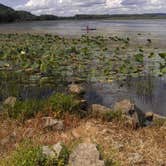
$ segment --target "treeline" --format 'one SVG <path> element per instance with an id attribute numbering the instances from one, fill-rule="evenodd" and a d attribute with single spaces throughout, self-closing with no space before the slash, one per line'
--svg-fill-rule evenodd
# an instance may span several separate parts
<path id="1" fill-rule="evenodd" d="M 7 22 L 12 22 L 29 21 L 46 20 L 66 20 L 73 19 L 77 20 L 86 19 L 166 19 L 166 14 L 159 13 L 149 14 L 128 14 L 110 15 L 86 15 L 82 14 L 80 15 L 76 15 L 72 17 L 60 17 L 53 15 L 42 15 L 38 16 L 34 15 L 29 12 L 25 11 L 16 11 L 11 8 L 6 6 L 2 4 L 0 4 L 0 23 Z"/>
<path id="2" fill-rule="evenodd" d="M 58 17 L 53 15 L 44 15 L 38 16 L 34 15 L 29 12 L 25 11 L 16 11 L 11 8 L 4 5 L 0 4 L 0 20 L 1 24 L 3 22 L 12 22 L 27 21 L 43 20 L 54 20 L 58 19 Z"/>

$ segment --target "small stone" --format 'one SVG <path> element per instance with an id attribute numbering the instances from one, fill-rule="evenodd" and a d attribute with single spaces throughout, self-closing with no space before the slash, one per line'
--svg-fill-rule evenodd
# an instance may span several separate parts
<path id="1" fill-rule="evenodd" d="M 48 157 L 54 157 L 55 155 L 54 151 L 52 150 L 50 150 L 52 149 L 47 146 L 43 146 L 42 149 L 42 153 Z"/>
<path id="2" fill-rule="evenodd" d="M 63 121 L 55 119 L 51 117 L 45 117 L 41 119 L 45 122 L 44 123 L 43 128 L 55 130 L 63 130 L 64 129 L 64 125 Z"/>
<path id="3" fill-rule="evenodd" d="M 91 111 L 93 116 L 96 117 L 101 117 L 102 118 L 103 117 L 104 118 L 106 114 L 112 111 L 110 108 L 97 104 L 92 104 L 91 107 Z"/>
<path id="4" fill-rule="evenodd" d="M 152 112 L 147 112 L 145 115 L 146 120 L 149 121 L 153 121 L 153 118 L 154 116 Z"/>
<path id="5" fill-rule="evenodd" d="M 88 108 L 88 101 L 86 100 L 81 100 L 79 104 L 80 105 L 80 109 L 85 110 L 89 109 Z"/>
<path id="6" fill-rule="evenodd" d="M 80 95 L 85 93 L 85 90 L 81 85 L 77 84 L 72 84 L 70 85 L 69 86 L 69 92 L 75 94 Z"/>
<path id="7" fill-rule="evenodd" d="M 142 161 L 143 158 L 142 155 L 141 155 L 138 153 L 131 153 L 129 156 L 129 160 L 131 164 L 136 164 Z"/>
<path id="8" fill-rule="evenodd" d="M 74 130 L 71 132 L 71 133 L 73 137 L 78 139 L 79 138 L 81 137 L 79 133 L 78 135 L 78 132 Z"/>
<path id="9" fill-rule="evenodd" d="M 48 157 L 56 157 L 54 156 L 58 157 L 59 157 L 59 156 L 61 152 L 63 147 L 62 146 L 60 142 L 58 142 L 58 143 L 54 145 L 49 147 L 50 146 L 43 146 L 42 149 L 42 153 Z"/>
<path id="10" fill-rule="evenodd" d="M 9 97 L 5 100 L 3 104 L 6 105 L 13 107 L 15 106 L 17 99 L 16 97 L 11 97 L 13 96 Z"/>
<path id="11" fill-rule="evenodd" d="M 60 142 L 52 146 L 53 151 L 56 152 L 56 156 L 59 157 L 60 153 L 61 152 L 63 148 Z"/>
<path id="12" fill-rule="evenodd" d="M 125 100 L 127 99 L 123 100 L 119 102 L 116 103 L 114 107 L 114 110 L 117 111 L 122 111 L 122 113 L 130 115 L 131 114 L 133 114 L 134 110 L 134 104 L 129 100 Z"/>
<path id="13" fill-rule="evenodd" d="M 95 144 L 89 144 L 83 143 L 79 145 L 78 146 L 71 154 L 69 158 L 69 165 L 74 166 L 104 166 L 104 161 L 100 160 L 100 155 L 97 149 Z"/>

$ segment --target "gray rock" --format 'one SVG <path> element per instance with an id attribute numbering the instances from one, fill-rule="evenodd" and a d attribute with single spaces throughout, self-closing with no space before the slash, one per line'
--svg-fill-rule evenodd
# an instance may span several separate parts
<path id="1" fill-rule="evenodd" d="M 15 106 L 17 99 L 16 97 L 11 97 L 13 96 L 9 97 L 5 100 L 3 104 L 6 105 L 13 107 Z"/>
<path id="2" fill-rule="evenodd" d="M 69 87 L 69 92 L 73 94 L 80 95 L 84 94 L 85 92 L 85 90 L 82 85 L 78 84 L 70 84 Z"/>
<path id="3" fill-rule="evenodd" d="M 119 102 L 115 103 L 114 108 L 115 111 L 122 111 L 122 113 L 129 115 L 133 113 L 134 111 L 134 104 L 129 100 L 125 100 L 127 99 L 123 100 Z"/>
<path id="4" fill-rule="evenodd" d="M 56 130 L 63 130 L 64 129 L 64 125 L 62 120 L 58 120 L 51 117 L 44 117 L 43 119 L 42 117 L 43 123 L 43 128 L 47 129 Z"/>
<path id="5" fill-rule="evenodd" d="M 42 153 L 48 157 L 55 157 L 56 155 L 52 149 L 48 146 L 43 146 L 42 149 Z"/>
<path id="6" fill-rule="evenodd" d="M 154 112 L 147 112 L 146 114 L 145 112 L 145 117 L 147 121 L 153 121 L 154 116 L 153 113 Z"/>
<path id="7" fill-rule="evenodd" d="M 132 128 L 136 128 L 135 129 L 139 127 L 142 127 L 146 125 L 146 118 L 145 113 L 141 110 L 134 104 L 129 100 L 123 100 L 121 101 L 116 103 L 114 107 L 114 110 L 117 111 L 122 111 L 123 114 L 127 119 L 129 123 L 132 127 Z"/>
<path id="8" fill-rule="evenodd" d="M 83 143 L 79 145 L 78 146 L 71 154 L 69 158 L 69 165 L 74 166 L 104 166 L 104 161 L 100 160 L 100 155 L 97 149 L 95 144 L 89 144 Z"/>
<path id="9" fill-rule="evenodd" d="M 53 151 L 55 152 L 57 157 L 59 157 L 60 154 L 63 148 L 60 142 L 52 146 Z"/>
<path id="10" fill-rule="evenodd" d="M 49 147 L 50 146 L 43 146 L 42 149 L 42 153 L 48 157 L 57 157 L 58 158 L 63 148 L 60 142 L 54 145 Z"/>
<path id="11" fill-rule="evenodd" d="M 94 117 L 97 117 L 104 118 L 106 114 L 112 111 L 110 108 L 97 104 L 92 104 L 91 107 L 91 112 Z"/>

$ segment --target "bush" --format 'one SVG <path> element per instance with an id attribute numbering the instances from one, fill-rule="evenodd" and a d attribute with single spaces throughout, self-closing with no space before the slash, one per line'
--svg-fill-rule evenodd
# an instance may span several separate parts
<path id="1" fill-rule="evenodd" d="M 54 157 L 46 157 L 42 152 L 42 148 L 39 146 L 35 146 L 29 141 L 22 143 L 10 156 L 1 160 L 0 161 L 0 165 L 3 166 L 66 166 L 68 163 L 69 156 L 69 152 L 65 145 L 63 145 L 63 148 L 58 158 L 56 156 Z"/>
<path id="2" fill-rule="evenodd" d="M 42 110 L 44 105 L 44 101 L 34 100 L 27 100 L 25 101 L 17 101 L 13 108 L 9 106 L 7 106 L 7 112 L 9 117 L 11 118 L 18 119 L 23 121 L 30 118 L 34 117 L 38 112 Z"/>
<path id="3" fill-rule="evenodd" d="M 58 93 L 50 97 L 49 102 L 51 106 L 53 111 L 57 113 L 56 114 L 61 116 L 65 113 L 67 112 L 74 113 L 75 110 L 79 108 L 79 103 L 75 100 L 73 95 L 69 95 Z"/>
<path id="4" fill-rule="evenodd" d="M 42 152 L 41 148 L 37 146 L 38 147 L 34 147 L 34 146 L 29 144 L 29 142 L 27 142 L 25 143 L 20 145 L 11 155 L 11 156 L 8 157 L 0 161 L 0 165 L 5 166 L 36 166 L 40 164 L 43 158 L 42 153 Z"/>

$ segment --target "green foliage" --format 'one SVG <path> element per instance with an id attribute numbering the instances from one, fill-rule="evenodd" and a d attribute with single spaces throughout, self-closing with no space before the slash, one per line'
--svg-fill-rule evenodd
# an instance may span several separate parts
<path id="1" fill-rule="evenodd" d="M 54 112 L 55 112 L 59 115 L 61 116 L 62 115 L 66 112 L 74 113 L 75 110 L 79 108 L 79 103 L 75 100 L 73 95 L 67 95 L 62 93 L 58 93 L 54 95 L 49 98 L 49 102 Z"/>
<path id="2" fill-rule="evenodd" d="M 144 57 L 144 55 L 140 53 L 138 54 L 137 54 L 134 56 L 136 61 L 140 63 L 143 63 Z"/>
<path id="3" fill-rule="evenodd" d="M 166 60 L 166 53 L 159 53 L 159 56 L 164 59 Z"/>
<path id="4" fill-rule="evenodd" d="M 22 121 L 23 121 L 30 118 L 34 117 L 38 112 L 42 110 L 44 105 L 44 101 L 34 100 L 28 100 L 24 101 L 17 101 L 15 105 L 13 106 L 15 107 L 6 106 L 6 110 L 8 114 L 9 117 L 11 118 L 18 119 Z"/>
<path id="5" fill-rule="evenodd" d="M 68 163 L 69 157 L 69 153 L 68 149 L 64 144 L 62 147 L 59 157 L 56 157 L 56 155 L 53 157 L 49 157 L 45 156 L 42 152 L 42 148 L 39 146 L 33 145 L 30 141 L 26 141 L 20 145 L 19 146 L 9 157 L 7 157 L 0 161 L 0 165 L 3 166 L 66 166 Z"/>
<path id="6" fill-rule="evenodd" d="M 0 165 L 3 166 L 39 166 L 43 158 L 42 153 L 42 151 L 40 147 L 31 145 L 29 141 L 25 143 L 20 145 L 10 156 L 6 158 L 1 161 L 0 160 Z"/>

